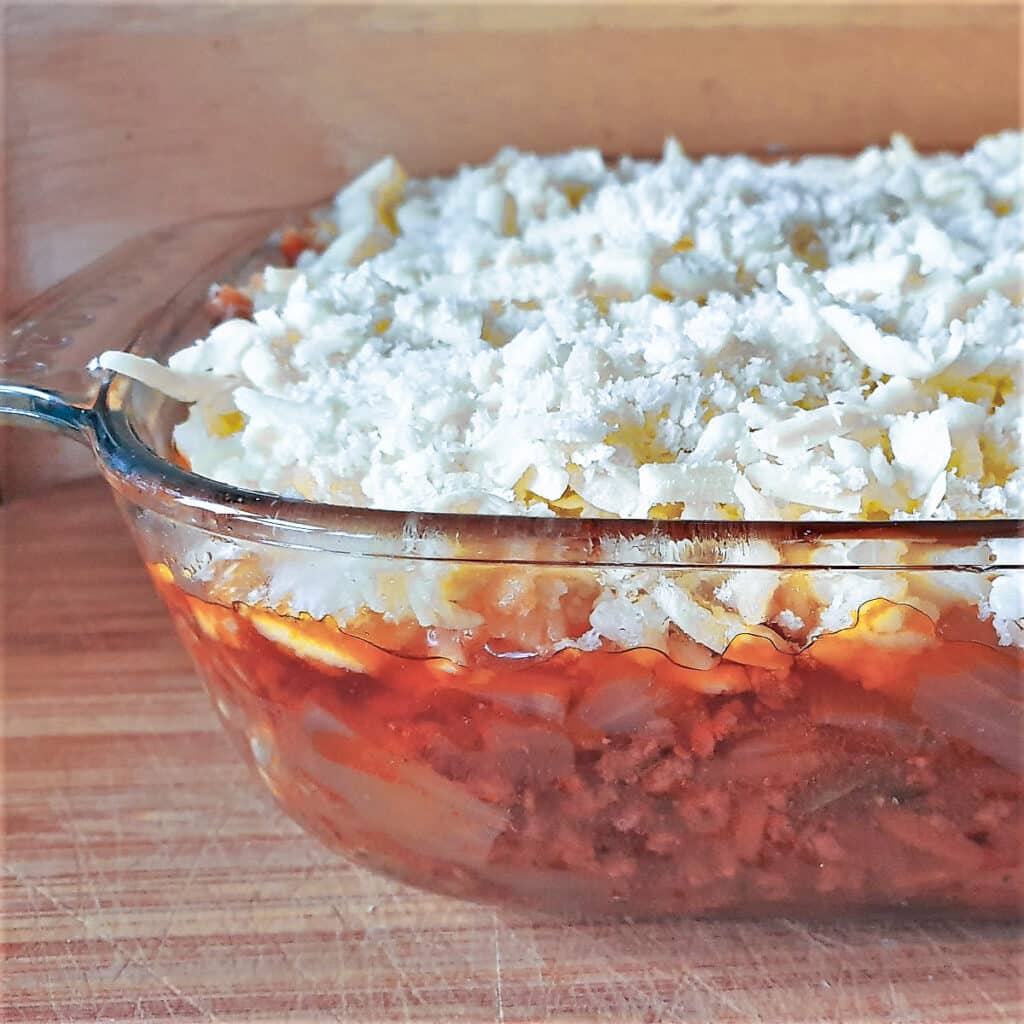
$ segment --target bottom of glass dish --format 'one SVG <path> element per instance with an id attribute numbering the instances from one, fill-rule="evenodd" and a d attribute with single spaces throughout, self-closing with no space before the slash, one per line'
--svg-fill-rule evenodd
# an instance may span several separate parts
<path id="1" fill-rule="evenodd" d="M 462 897 L 582 915 L 739 914 L 787 913 L 814 916 L 893 910 L 1018 917 L 1024 907 L 1024 786 L 1019 653 L 943 637 L 921 613 L 879 600 L 863 607 L 855 628 L 821 638 L 800 652 L 784 653 L 756 636 L 736 644 L 710 669 L 687 668 L 652 650 L 582 652 L 571 648 L 541 660 L 520 652 L 468 668 L 446 659 L 398 656 L 325 622 L 246 607 L 225 607 L 185 594 L 159 565 L 152 572 L 226 725 L 285 811 L 355 861 L 421 886 Z"/>

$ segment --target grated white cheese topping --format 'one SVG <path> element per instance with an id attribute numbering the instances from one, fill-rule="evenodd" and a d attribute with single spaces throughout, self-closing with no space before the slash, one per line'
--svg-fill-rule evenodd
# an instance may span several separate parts
<path id="1" fill-rule="evenodd" d="M 197 472 L 227 483 L 319 501 L 401 509 L 556 514 L 560 498 L 591 516 L 698 518 L 954 518 L 1019 515 L 1024 507 L 1020 394 L 1024 325 L 1021 297 L 1024 194 L 1020 133 L 985 138 L 967 155 L 920 156 L 901 138 L 851 159 L 817 157 L 768 165 L 746 157 L 690 159 L 670 140 L 660 161 L 607 163 L 592 149 L 547 158 L 504 149 L 491 163 L 442 178 L 408 181 L 393 158 L 384 160 L 339 193 L 320 230 L 334 239 L 321 254 L 305 253 L 296 270 L 266 269 L 253 322 L 231 320 L 170 360 L 171 373 L 148 380 L 194 405 L 174 438 Z M 108 353 L 100 365 L 139 375 L 136 360 Z"/>
<path id="2" fill-rule="evenodd" d="M 1024 359 L 1024 134 L 1009 132 L 983 139 L 966 154 L 919 155 L 902 136 L 853 158 L 813 157 L 767 164 L 742 156 L 691 159 L 670 139 L 660 160 L 607 163 L 595 149 L 544 157 L 505 149 L 487 166 L 465 167 L 451 177 L 408 180 L 395 159 L 384 159 L 341 191 L 317 228 L 326 249 L 302 254 L 295 269 L 267 268 L 254 296 L 254 321 L 226 321 L 161 367 L 122 353 L 106 353 L 98 365 L 137 377 L 193 405 L 173 438 L 196 472 L 225 483 L 324 502 L 409 510 L 612 517 L 791 519 L 949 519 L 1023 515 L 1021 382 Z M 721 649 L 691 613 L 666 611 L 679 594 L 651 594 L 662 623 L 690 618 L 690 635 Z M 849 600 L 840 603 L 837 621 L 852 614 Z M 1000 590 L 991 606 L 1014 604 Z"/>

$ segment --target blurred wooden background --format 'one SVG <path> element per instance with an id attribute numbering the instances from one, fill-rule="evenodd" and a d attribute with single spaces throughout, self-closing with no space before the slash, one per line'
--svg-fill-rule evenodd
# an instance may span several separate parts
<path id="1" fill-rule="evenodd" d="M 502 5 L 207 4 L 19 4 L 5 9 L 7 304 L 11 310 L 129 236 L 204 213 L 316 200 L 383 153 L 395 152 L 412 171 L 438 171 L 487 158 L 504 143 L 546 150 L 591 143 L 611 152 L 655 153 L 666 133 L 675 133 L 688 150 L 851 150 L 903 130 L 922 148 L 955 147 L 1020 121 L 1020 10 L 1015 4 L 862 3 L 802 4 Z M 91 470 L 86 450 L 34 434 L 7 435 L 3 489 L 7 498 Z"/>

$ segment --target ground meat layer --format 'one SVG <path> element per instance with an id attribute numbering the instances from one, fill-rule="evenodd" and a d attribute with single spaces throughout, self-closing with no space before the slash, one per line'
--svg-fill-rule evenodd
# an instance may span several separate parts
<path id="1" fill-rule="evenodd" d="M 285 810 L 348 856 L 411 882 L 469 898 L 508 902 L 579 914 L 759 913 L 833 914 L 841 910 L 948 909 L 989 916 L 1019 916 L 1024 902 L 1024 785 L 1019 756 L 966 727 L 962 707 L 941 718 L 920 695 L 931 683 L 919 674 L 871 691 L 843 674 L 830 649 L 821 661 L 810 650 L 777 668 L 742 664 L 744 684 L 726 661 L 696 679 L 654 652 L 565 652 L 545 660 L 499 657 L 468 669 L 440 659 L 393 655 L 327 624 L 205 603 L 184 593 L 158 573 L 157 580 L 225 722 Z M 968 645 L 1012 730 L 1019 730 L 1020 666 L 1008 653 L 936 638 L 935 665 L 950 664 Z M 976 712 L 978 695 L 965 683 L 964 698 Z M 894 674 L 911 672 L 894 660 Z"/>

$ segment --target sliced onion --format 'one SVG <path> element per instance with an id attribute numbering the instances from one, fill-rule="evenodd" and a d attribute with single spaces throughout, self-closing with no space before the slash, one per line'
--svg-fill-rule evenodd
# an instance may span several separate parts
<path id="1" fill-rule="evenodd" d="M 511 722 L 495 721 L 486 728 L 486 741 L 488 748 L 496 752 L 502 775 L 517 783 L 527 781 L 535 785 L 546 785 L 571 774 L 575 768 L 575 752 L 572 744 L 565 735 L 546 728 L 519 725 Z"/>
<path id="2" fill-rule="evenodd" d="M 965 645 L 976 649 L 962 653 L 964 657 L 952 657 L 946 670 L 937 669 L 924 674 L 919 682 L 912 708 L 922 721 L 937 731 L 966 743 L 1001 766 L 1019 775 L 1024 775 L 1024 681 L 1019 664 L 1012 656 L 998 654 L 979 645 Z"/>
<path id="3" fill-rule="evenodd" d="M 565 721 L 568 698 L 567 694 L 536 690 L 510 691 L 503 692 L 497 691 L 491 686 L 478 694 L 517 714 L 560 724 Z"/>
<path id="4" fill-rule="evenodd" d="M 726 755 L 734 762 L 745 761 L 770 760 L 780 755 L 784 757 L 810 749 L 815 745 L 815 737 L 813 731 L 798 721 L 779 726 L 771 723 L 766 724 L 763 732 L 749 735 L 730 744 Z"/>
<path id="5" fill-rule="evenodd" d="M 895 761 L 876 759 L 869 761 L 841 766 L 837 771 L 816 772 L 809 780 L 808 784 L 791 803 L 791 811 L 799 818 L 821 811 L 851 794 L 867 788 L 873 788 L 887 781 L 894 773 Z"/>
<path id="6" fill-rule="evenodd" d="M 877 691 L 866 691 L 855 682 L 823 681 L 815 684 L 809 699 L 811 719 L 815 724 L 828 726 L 848 732 L 870 735 L 889 742 L 894 747 L 917 746 L 923 738 L 922 724 L 907 720 L 907 710 Z"/>
<path id="7" fill-rule="evenodd" d="M 444 778 L 425 765 L 396 758 L 355 737 L 351 729 L 325 708 L 315 708 L 315 720 L 322 729 L 330 728 L 349 745 L 359 744 L 365 752 L 360 769 L 323 756 L 302 734 L 290 739 L 299 768 L 316 784 L 351 807 L 351 812 L 339 809 L 339 814 L 354 814 L 365 830 L 373 831 L 418 854 L 477 868 L 487 862 L 494 841 L 507 827 L 506 813 L 500 808 L 477 799 L 461 785 Z M 379 762 L 382 773 L 361 769 Z"/>
<path id="8" fill-rule="evenodd" d="M 985 851 L 965 836 L 948 820 L 906 810 L 884 807 L 875 811 L 875 820 L 882 829 L 909 848 L 926 854 L 963 870 L 978 871 L 984 866 L 986 859 Z"/>
<path id="9" fill-rule="evenodd" d="M 606 735 L 631 735 L 646 731 L 646 727 L 658 718 L 658 712 L 669 696 L 648 677 L 626 677 L 602 682 L 589 688 L 575 709 L 574 715 L 583 725 Z"/>
<path id="10" fill-rule="evenodd" d="M 811 777 L 819 770 L 823 760 L 823 754 L 814 747 L 814 735 L 805 727 L 797 724 L 780 727 L 768 723 L 764 732 L 748 736 L 721 748 L 720 752 L 702 768 L 700 779 L 711 782 L 777 782 Z"/>

